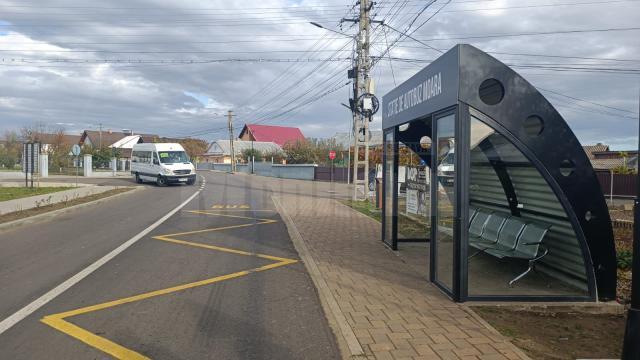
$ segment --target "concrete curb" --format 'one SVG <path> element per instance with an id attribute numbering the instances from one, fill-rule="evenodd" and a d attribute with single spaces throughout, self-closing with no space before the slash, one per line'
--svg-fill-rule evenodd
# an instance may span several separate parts
<path id="1" fill-rule="evenodd" d="M 339 339 L 340 349 L 344 359 L 348 359 L 360 357 L 365 359 L 365 354 L 360 344 L 351 327 L 348 323 L 337 302 L 321 274 L 315 261 L 311 255 L 304 241 L 295 224 L 284 209 L 277 196 L 272 196 L 272 200 L 277 210 L 281 216 L 287 228 L 295 248 L 311 277 L 318 291 L 325 313 L 331 317 L 329 322 L 335 330 L 333 331 L 343 339 Z M 344 348 L 346 343 L 347 350 Z"/>
<path id="2" fill-rule="evenodd" d="M 128 187 L 133 189 L 132 190 L 118 194 L 95 200 L 67 207 L 20 219 L 0 224 L 0 230 L 5 230 L 9 228 L 26 225 L 37 221 L 41 221 L 64 213 L 85 207 L 94 205 L 129 194 L 145 188 L 141 186 L 135 186 L 133 187 Z M 94 195 L 98 195 L 101 193 L 93 194 Z"/>

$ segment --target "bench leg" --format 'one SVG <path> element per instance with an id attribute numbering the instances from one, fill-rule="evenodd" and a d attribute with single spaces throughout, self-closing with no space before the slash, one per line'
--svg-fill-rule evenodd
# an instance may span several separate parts
<path id="1" fill-rule="evenodd" d="M 484 250 L 479 250 L 477 251 L 470 256 L 469 255 L 468 260 L 470 260 L 476 256 L 484 252 Z"/>
<path id="2" fill-rule="evenodd" d="M 534 266 L 534 262 L 533 261 L 529 261 L 529 266 L 526 271 L 522 273 L 513 279 L 509 282 L 509 287 L 512 287 L 514 283 L 520 280 L 521 279 L 533 270 Z"/>
<path id="3" fill-rule="evenodd" d="M 542 254 L 528 261 L 529 265 L 528 269 L 524 272 L 509 282 L 509 287 L 512 287 L 513 284 L 521 279 L 534 269 L 535 271 L 534 267 L 536 262 L 537 261 L 541 259 L 549 253 L 547 252 L 549 252 L 547 248 L 540 246 L 543 250 Z"/>

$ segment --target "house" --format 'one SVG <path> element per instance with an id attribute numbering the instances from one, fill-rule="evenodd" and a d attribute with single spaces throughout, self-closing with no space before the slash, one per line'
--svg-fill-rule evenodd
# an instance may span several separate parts
<path id="1" fill-rule="evenodd" d="M 588 145 L 582 146 L 594 169 L 595 170 L 612 170 L 618 168 L 629 168 L 638 170 L 638 150 L 622 151 L 611 151 L 609 145 L 598 143 L 594 145 Z"/>
<path id="2" fill-rule="evenodd" d="M 41 152 L 48 152 L 55 149 L 57 147 L 63 147 L 63 151 L 68 152 L 72 146 L 79 143 L 81 136 L 77 135 L 72 135 L 61 133 L 39 133 L 34 135 L 33 141 L 39 142 L 41 145 Z"/>
<path id="3" fill-rule="evenodd" d="M 203 156 L 204 162 L 219 163 L 231 163 L 231 149 L 229 140 L 218 140 L 213 142 L 212 142 L 207 151 Z M 236 156 L 236 161 L 244 159 L 240 159 L 242 152 L 247 149 L 253 149 L 265 154 L 273 153 L 282 151 L 282 148 L 274 142 L 248 141 L 236 140 L 233 142 L 234 146 L 234 152 Z"/>
<path id="4" fill-rule="evenodd" d="M 132 136 L 132 132 L 116 132 L 109 130 L 104 131 L 88 130 L 84 130 L 78 143 L 81 146 L 98 147 L 96 148 L 108 147 L 128 136 Z M 147 134 L 137 134 L 142 138 L 143 142 L 153 142 L 153 139 L 159 138 L 159 135 Z"/>
<path id="5" fill-rule="evenodd" d="M 108 146 L 119 151 L 120 158 L 125 159 L 130 159 L 131 157 L 133 145 L 144 142 L 142 135 L 129 135 Z"/>
<path id="6" fill-rule="evenodd" d="M 281 147 L 284 147 L 287 143 L 305 140 L 305 138 L 299 128 L 267 125 L 245 124 L 239 136 L 240 140 L 248 141 L 271 142 L 275 143 Z"/>

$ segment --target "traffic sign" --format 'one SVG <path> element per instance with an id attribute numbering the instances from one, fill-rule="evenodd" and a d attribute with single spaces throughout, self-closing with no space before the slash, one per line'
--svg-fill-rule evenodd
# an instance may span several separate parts
<path id="1" fill-rule="evenodd" d="M 81 149 L 79 145 L 78 144 L 74 144 L 71 150 L 71 153 L 75 156 L 79 156 L 81 151 Z"/>
<path id="2" fill-rule="evenodd" d="M 329 152 L 329 158 L 330 160 L 334 160 L 336 157 L 336 152 L 332 150 L 330 151 Z"/>

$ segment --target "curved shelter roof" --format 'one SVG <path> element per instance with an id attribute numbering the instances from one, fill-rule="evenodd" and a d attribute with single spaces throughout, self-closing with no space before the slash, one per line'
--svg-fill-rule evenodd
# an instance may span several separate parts
<path id="1" fill-rule="evenodd" d="M 383 97 L 382 104 L 383 130 L 395 129 L 396 139 L 411 147 L 430 165 L 434 156 L 417 145 L 423 135 L 432 136 L 431 118 L 445 109 L 455 112 L 457 121 L 456 140 L 457 169 L 468 168 L 461 173 L 468 178 L 461 178 L 457 194 L 466 196 L 470 208 L 474 205 L 521 218 L 525 220 L 545 223 L 552 226 L 544 241 L 550 253 L 542 262 L 547 271 L 557 276 L 582 281 L 591 299 L 614 299 L 616 291 L 616 258 L 612 227 L 606 203 L 591 163 L 573 132 L 561 115 L 539 91 L 521 76 L 503 63 L 474 47 L 464 44 L 456 46 Z M 471 177 L 482 180 L 470 188 L 468 182 Z M 486 168 L 473 167 L 474 161 L 489 164 Z M 408 131 L 399 130 L 399 125 L 410 123 Z M 470 209 L 464 209 L 458 214 L 464 219 Z"/>

